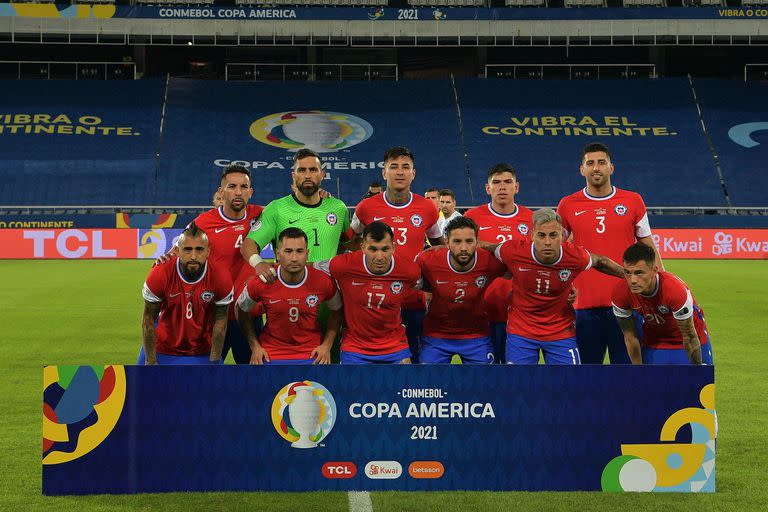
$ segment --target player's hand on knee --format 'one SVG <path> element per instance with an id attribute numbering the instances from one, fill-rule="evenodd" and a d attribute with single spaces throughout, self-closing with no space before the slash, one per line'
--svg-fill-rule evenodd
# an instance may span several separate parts
<path id="1" fill-rule="evenodd" d="M 312 350 L 310 357 L 314 358 L 313 364 L 330 364 L 330 347 L 326 347 L 321 345 Z"/>
<path id="2" fill-rule="evenodd" d="M 276 279 L 276 272 L 272 265 L 266 262 L 262 262 L 257 265 L 254 268 L 255 273 L 262 282 L 267 283 L 273 283 Z"/>
<path id="3" fill-rule="evenodd" d="M 252 353 L 250 361 L 250 364 L 254 364 L 259 365 L 263 364 L 266 362 L 270 362 L 269 356 L 266 350 L 262 346 L 257 346 L 252 349 Z"/>

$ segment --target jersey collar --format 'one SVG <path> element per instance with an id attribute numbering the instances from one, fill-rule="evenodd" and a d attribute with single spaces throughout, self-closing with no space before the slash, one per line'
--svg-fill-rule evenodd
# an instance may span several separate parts
<path id="1" fill-rule="evenodd" d="M 407 202 L 401 205 L 396 205 L 388 201 L 386 195 L 386 190 L 381 193 L 383 201 L 389 206 L 396 209 L 402 209 L 407 207 L 412 203 L 413 199 L 413 193 L 409 191 L 409 198 Z"/>
<path id="2" fill-rule="evenodd" d="M 536 263 L 545 266 L 553 266 L 558 264 L 562 260 L 563 254 L 562 244 L 560 248 L 560 253 L 557 259 L 552 263 L 547 264 L 540 261 L 537 257 L 535 251 L 535 244 L 531 241 L 531 253 L 532 257 Z"/>
<path id="3" fill-rule="evenodd" d="M 223 210 L 223 206 L 218 207 L 217 210 L 222 219 L 230 223 L 239 222 L 243 220 L 247 217 L 247 206 L 246 204 L 246 208 L 244 208 L 242 217 L 238 219 L 239 218 L 231 218 L 225 215 Z"/>
<path id="4" fill-rule="evenodd" d="M 587 191 L 587 187 L 584 187 L 582 191 L 584 196 L 588 199 L 597 201 L 601 201 L 609 199 L 613 197 L 614 197 L 618 190 L 616 187 L 612 186 L 612 191 L 609 195 L 601 197 L 594 196 L 589 194 Z"/>
<path id="5" fill-rule="evenodd" d="M 520 211 L 519 207 L 515 202 L 515 208 L 514 212 L 510 214 L 506 214 L 498 212 L 492 207 L 492 203 L 490 201 L 487 206 L 491 214 L 497 217 L 503 218 L 507 218 L 507 219 L 515 217 Z"/>
<path id="6" fill-rule="evenodd" d="M 194 281 L 189 281 L 185 276 L 182 270 L 180 258 L 178 258 L 176 263 L 177 273 L 184 283 L 189 284 L 196 284 L 202 281 L 207 271 L 207 260 L 203 267 L 203 270 L 198 278 Z"/>
<path id="7" fill-rule="evenodd" d="M 277 275 L 278 279 L 285 287 L 290 288 L 298 288 L 304 285 L 308 278 L 308 271 L 306 267 L 304 269 L 304 275 L 302 279 L 299 283 L 293 284 L 288 283 L 284 281 L 281 275 L 281 265 L 278 265 L 277 271 Z"/>
<path id="8" fill-rule="evenodd" d="M 389 270 L 383 274 L 376 274 L 372 272 L 368 269 L 367 263 L 365 258 L 365 254 L 364 253 L 362 254 L 363 260 L 363 265 L 365 270 L 369 275 L 376 276 L 384 276 L 389 275 L 394 269 L 395 265 L 395 261 L 394 254 L 391 260 L 391 264 Z"/>
<path id="9" fill-rule="evenodd" d="M 643 297 L 647 298 L 651 298 L 656 296 L 657 295 L 660 288 L 660 280 L 659 282 L 660 277 L 658 273 L 657 272 L 656 279 L 656 283 L 653 291 L 651 294 L 647 295 L 641 293 L 640 295 Z"/>
<path id="10" fill-rule="evenodd" d="M 446 251 L 447 262 L 449 267 L 454 273 L 459 274 L 465 274 L 471 272 L 475 267 L 477 263 L 478 258 L 477 251 L 473 256 L 473 261 L 471 267 L 466 270 L 458 270 L 454 267 L 452 263 L 450 250 Z"/>

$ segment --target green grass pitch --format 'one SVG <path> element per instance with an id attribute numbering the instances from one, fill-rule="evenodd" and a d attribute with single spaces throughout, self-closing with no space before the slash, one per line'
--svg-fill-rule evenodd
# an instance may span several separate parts
<path id="1" fill-rule="evenodd" d="M 42 365 L 47 364 L 115 363 L 134 364 L 140 344 L 141 287 L 150 263 L 139 261 L 3 261 L 0 266 L 3 283 L 0 298 L 0 390 L 0 436 L 4 452 L 0 466 L 0 510 L 65 510 L 92 511 L 153 510 L 181 511 L 198 510 L 348 510 L 347 493 L 183 493 L 128 496 L 45 497 L 41 495 L 41 411 Z M 712 336 L 716 371 L 716 397 L 720 428 L 717 459 L 717 493 L 713 495 L 652 494 L 610 495 L 599 493 L 529 493 L 447 492 L 426 493 L 372 492 L 373 510 L 479 510 L 628 510 L 658 511 L 765 510 L 768 499 L 768 331 L 768 261 L 667 261 L 668 268 L 682 277 L 692 288 L 707 317 Z"/>

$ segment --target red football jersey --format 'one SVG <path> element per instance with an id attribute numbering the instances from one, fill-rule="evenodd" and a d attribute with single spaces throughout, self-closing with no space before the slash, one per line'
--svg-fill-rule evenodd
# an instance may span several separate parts
<path id="1" fill-rule="evenodd" d="M 500 243 L 508 240 L 529 238 L 532 227 L 532 211 L 524 206 L 515 204 L 516 208 L 512 214 L 502 214 L 495 211 L 490 203 L 470 209 L 464 216 L 472 219 L 478 226 L 478 236 L 479 240 L 491 243 Z M 506 322 L 508 313 L 508 298 L 511 287 L 509 280 L 499 280 L 490 285 L 485 292 L 484 303 L 489 321 L 494 322 Z"/>
<path id="2" fill-rule="evenodd" d="M 496 257 L 504 262 L 513 276 L 513 300 L 508 314 L 507 327 L 508 333 L 540 341 L 553 341 L 575 336 L 575 314 L 568 302 L 568 298 L 573 280 L 582 272 L 591 267 L 591 256 L 586 250 L 572 243 L 566 242 L 562 244 L 560 257 L 553 263 L 548 265 L 540 263 L 536 258 L 533 242 L 526 240 L 512 240 L 504 243 L 496 249 Z"/>
<path id="3" fill-rule="evenodd" d="M 411 193 L 411 199 L 404 205 L 393 205 L 387 201 L 385 192 L 362 200 L 357 206 L 351 222 L 351 227 L 355 233 L 361 234 L 365 226 L 375 221 L 382 221 L 392 228 L 397 254 L 412 261 L 423 249 L 427 238 L 442 238 L 442 232 L 439 226 L 439 213 L 433 202 L 417 194 Z"/>
<path id="4" fill-rule="evenodd" d="M 610 195 L 603 197 L 592 197 L 583 189 L 562 199 L 559 204 L 557 210 L 562 219 L 564 229 L 573 236 L 573 242 L 596 254 L 603 255 L 621 264 L 624 251 L 638 240 L 651 235 L 645 204 L 639 194 L 614 187 Z M 574 307 L 580 309 L 603 307 L 611 307 L 611 291 L 619 279 L 592 270 L 582 274 L 574 283 L 579 292 Z"/>
<path id="5" fill-rule="evenodd" d="M 642 345 L 650 348 L 671 349 L 683 349 L 683 339 L 676 321 L 693 317 L 694 325 L 701 344 L 705 345 L 708 341 L 708 334 L 703 312 L 696 302 L 687 286 L 680 278 L 668 272 L 659 272 L 655 292 L 650 296 L 632 294 L 626 281 L 618 282 L 612 290 L 613 311 L 616 316 L 626 318 L 632 316 L 633 310 L 642 315 L 644 319 Z"/>
<path id="6" fill-rule="evenodd" d="M 323 336 L 317 319 L 320 302 L 328 302 L 331 309 L 339 310 L 341 306 L 341 300 L 334 280 L 326 274 L 310 266 L 306 267 L 304 279 L 300 283 L 294 284 L 285 283 L 280 275 L 280 266 L 277 270 L 278 279 L 274 283 L 266 284 L 257 278 L 249 280 L 237 302 L 238 307 L 249 312 L 260 302 L 267 316 L 267 322 L 259 337 L 259 342 L 273 360 L 290 359 L 309 359 L 311 352 L 321 344 Z"/>
<path id="7" fill-rule="evenodd" d="M 225 269 L 229 269 L 232 280 L 235 285 L 235 289 L 240 290 L 244 285 L 244 278 L 250 276 L 252 272 L 245 272 L 244 269 L 250 265 L 241 257 L 240 249 L 244 238 L 263 211 L 263 206 L 248 204 L 244 210 L 245 216 L 240 219 L 233 219 L 226 216 L 223 211 L 223 207 L 215 208 L 198 215 L 194 222 L 201 229 L 205 232 L 209 240 L 210 250 L 209 261 Z M 229 311 L 229 318 L 234 320 L 234 303 Z"/>
<path id="8" fill-rule="evenodd" d="M 416 285 L 420 277 L 419 267 L 412 260 L 395 253 L 390 271 L 383 275 L 374 275 L 367 269 L 364 253 L 359 251 L 336 256 L 326 262 L 319 262 L 315 264 L 318 268 L 327 268 L 329 273 L 338 283 L 342 295 L 346 327 L 343 333 L 341 350 L 370 355 L 390 354 L 408 348 L 407 338 L 401 318 L 401 306 L 407 291 Z"/>
<path id="9" fill-rule="evenodd" d="M 216 306 L 229 305 L 233 300 L 233 288 L 230 276 L 226 269 L 207 262 L 199 278 L 194 281 L 188 281 L 183 275 L 179 258 L 175 256 L 168 261 L 152 268 L 143 287 L 142 294 L 144 299 L 149 302 L 162 304 L 156 330 L 156 349 L 158 353 L 180 356 L 209 354 L 211 349 L 211 338 Z"/>
<path id="10" fill-rule="evenodd" d="M 465 271 L 457 271 L 451 265 L 449 248 L 440 248 L 419 254 L 416 259 L 425 282 L 429 284 L 432 294 L 432 298 L 428 306 L 423 328 L 424 335 L 447 339 L 460 339 L 475 338 L 489 335 L 489 326 L 488 319 L 484 311 L 478 309 L 477 305 L 482 301 L 483 294 L 490 283 L 506 273 L 506 267 L 489 252 L 481 249 L 477 250 L 472 267 Z"/>

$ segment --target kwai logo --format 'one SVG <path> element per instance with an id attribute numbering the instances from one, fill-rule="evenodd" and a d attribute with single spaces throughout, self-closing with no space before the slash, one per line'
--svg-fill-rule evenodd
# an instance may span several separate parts
<path id="1" fill-rule="evenodd" d="M 310 149 L 318 153 L 330 153 L 349 148 L 365 141 L 373 135 L 373 127 L 364 119 L 345 113 L 312 110 L 283 112 L 268 115 L 253 122 L 250 127 L 250 135 L 261 143 L 291 151 L 297 151 L 301 149 Z"/>

